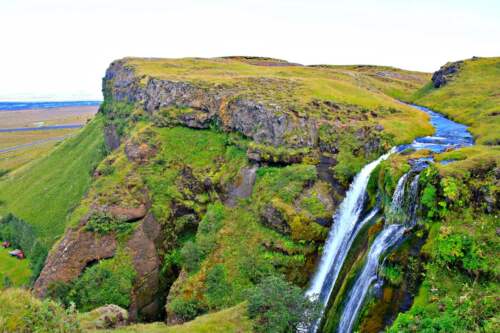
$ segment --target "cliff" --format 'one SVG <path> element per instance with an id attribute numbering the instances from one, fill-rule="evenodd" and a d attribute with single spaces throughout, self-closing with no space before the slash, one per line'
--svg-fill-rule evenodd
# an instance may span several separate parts
<path id="1" fill-rule="evenodd" d="M 308 67 L 273 59 L 232 57 L 212 59 L 121 59 L 111 64 L 103 80 L 104 101 L 97 116 L 104 122 L 104 135 L 109 153 L 94 170 L 92 184 L 86 195 L 71 213 L 65 235 L 54 245 L 34 288 L 37 296 L 50 296 L 68 304 L 73 301 L 83 310 L 113 303 L 128 309 L 130 320 L 151 320 L 166 319 L 170 323 L 185 322 L 204 312 L 220 310 L 244 302 L 246 291 L 268 275 L 281 274 L 296 285 L 303 286 L 307 283 L 334 212 L 349 181 L 363 164 L 379 155 L 395 143 L 405 142 L 430 131 L 425 115 L 396 101 L 381 89 L 381 82 L 404 90 L 422 79 L 422 75 L 388 68 Z"/>

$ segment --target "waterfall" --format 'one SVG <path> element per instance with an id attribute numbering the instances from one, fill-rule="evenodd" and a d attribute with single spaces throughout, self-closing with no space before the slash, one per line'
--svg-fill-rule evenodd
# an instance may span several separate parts
<path id="1" fill-rule="evenodd" d="M 324 246 L 323 253 L 314 276 L 305 295 L 312 299 L 319 299 L 322 305 L 322 310 L 324 310 L 351 245 L 361 227 L 377 214 L 378 208 L 374 209 L 362 220 L 360 216 L 364 207 L 366 195 L 366 188 L 371 174 L 378 164 L 389 157 L 395 150 L 393 149 L 376 160 L 366 165 L 356 176 L 351 184 L 346 196 L 342 202 L 334 217 L 333 225 Z M 309 328 L 309 332 L 316 332 L 318 328 L 320 319 Z M 303 328 L 300 330 L 308 330 Z"/>
<path id="2" fill-rule="evenodd" d="M 391 247 L 400 241 L 403 237 L 405 231 L 415 225 L 418 202 L 418 186 L 419 174 L 416 174 L 410 184 L 408 194 L 405 189 L 407 182 L 413 171 L 413 170 L 402 176 L 399 180 L 393 195 L 390 211 L 399 213 L 394 219 L 399 219 L 397 224 L 387 224 L 371 245 L 364 267 L 350 291 L 347 297 L 347 301 L 342 314 L 338 328 L 339 333 L 351 332 L 365 298 L 371 285 L 377 278 L 377 274 L 381 257 Z"/>
<path id="3" fill-rule="evenodd" d="M 363 219 L 360 215 L 364 208 L 364 203 L 366 195 L 365 191 L 371 173 L 380 162 L 388 158 L 390 154 L 408 149 L 418 150 L 423 149 L 428 149 L 434 152 L 441 152 L 450 149 L 473 145 L 473 139 L 466 126 L 456 123 L 429 109 L 414 105 L 409 105 L 430 115 L 432 125 L 436 130 L 435 135 L 415 139 L 411 144 L 394 147 L 391 151 L 365 166 L 355 178 L 349 189 L 334 218 L 333 224 L 325 244 L 321 259 L 306 294 L 311 299 L 318 299 L 322 306 L 322 314 L 334 288 L 339 274 L 352 244 L 362 226 L 369 222 L 380 211 L 378 206 Z M 367 261 L 362 271 L 349 295 L 346 308 L 342 316 L 342 325 L 339 331 L 343 333 L 351 330 L 369 288 L 376 276 L 381 256 L 402 238 L 405 231 L 415 225 L 417 220 L 419 172 L 423 169 L 432 158 L 420 158 L 410 172 L 402 176 L 398 181 L 391 205 L 386 211 L 386 226 L 376 238 L 368 253 Z M 321 317 L 310 327 L 299 327 L 300 332 L 316 332 L 321 321 Z M 407 182 L 410 175 L 416 175 L 408 187 Z M 409 194 L 405 195 L 405 187 L 409 188 Z"/>
<path id="4" fill-rule="evenodd" d="M 344 308 L 338 328 L 338 332 L 342 333 L 351 332 L 359 311 L 371 284 L 376 280 L 380 257 L 402 237 L 405 229 L 403 225 L 393 224 L 385 227 L 378 235 L 374 241 L 367 256 L 366 262 L 361 273 L 356 281 L 349 294 L 347 302 Z"/>

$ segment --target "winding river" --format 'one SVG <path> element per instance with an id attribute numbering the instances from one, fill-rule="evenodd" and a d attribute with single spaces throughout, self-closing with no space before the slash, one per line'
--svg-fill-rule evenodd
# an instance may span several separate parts
<path id="1" fill-rule="evenodd" d="M 411 106 L 428 114 L 435 131 L 433 135 L 415 139 L 411 144 L 395 147 L 374 161 L 364 166 L 354 179 L 344 199 L 334 217 L 332 226 L 324 246 L 322 256 L 306 293 L 309 298 L 319 300 L 322 306 L 321 318 L 308 328 L 302 328 L 301 331 L 314 333 L 320 330 L 323 315 L 337 281 L 338 277 L 352 244 L 362 227 L 371 221 L 379 213 L 380 207 L 376 207 L 365 216 L 362 215 L 366 202 L 366 188 L 371 174 L 378 165 L 392 154 L 411 148 L 416 150 L 427 149 L 437 153 L 466 146 L 473 145 L 473 139 L 466 126 L 447 119 L 443 115 L 421 106 L 411 105 Z M 392 199 L 391 210 L 401 210 L 405 191 L 410 191 L 409 196 L 415 198 L 415 202 L 406 207 L 405 218 L 385 226 L 375 239 L 369 250 L 364 266 L 348 294 L 337 330 L 341 333 L 351 332 L 369 289 L 376 279 L 380 261 L 384 254 L 404 237 L 404 232 L 416 224 L 416 200 L 418 192 L 418 173 L 422 167 L 421 163 L 417 168 L 404 175 L 399 181 Z M 425 165 L 428 159 L 422 161 Z"/>

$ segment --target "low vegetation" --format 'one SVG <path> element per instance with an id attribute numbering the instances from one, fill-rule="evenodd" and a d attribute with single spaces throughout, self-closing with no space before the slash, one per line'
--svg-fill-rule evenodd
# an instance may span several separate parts
<path id="1" fill-rule="evenodd" d="M 461 64 L 457 73 L 451 81 L 439 88 L 435 88 L 429 83 L 409 98 L 412 102 L 428 107 L 442 113 L 459 122 L 468 125 L 478 144 L 495 145 L 500 145 L 500 111 L 498 106 L 500 102 L 499 86 L 500 76 L 500 58 L 475 58 L 466 60 Z"/>
<path id="2" fill-rule="evenodd" d="M 67 140 L 47 156 L 28 167 L 10 173 L 0 181 L 0 214 L 11 213 L 27 222 L 33 227 L 39 238 L 49 246 L 62 234 L 66 226 L 66 216 L 78 203 L 90 185 L 93 170 L 106 152 L 103 139 L 102 119 L 98 117 L 77 135 Z"/>
<path id="3" fill-rule="evenodd" d="M 0 331 L 5 332 L 29 332 L 52 333 L 77 333 L 82 332 L 79 325 L 76 314 L 71 308 L 66 310 L 56 303 L 52 301 L 48 300 L 41 301 L 33 297 L 28 291 L 20 289 L 9 289 L 0 291 Z"/>

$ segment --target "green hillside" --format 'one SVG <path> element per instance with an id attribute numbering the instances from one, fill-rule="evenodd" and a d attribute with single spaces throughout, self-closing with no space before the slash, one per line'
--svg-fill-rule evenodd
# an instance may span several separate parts
<path id="1" fill-rule="evenodd" d="M 104 155 L 103 122 L 100 116 L 92 121 L 77 135 L 68 139 L 59 145 L 47 156 L 37 160 L 7 175 L 0 179 L 0 214 L 11 213 L 31 224 L 40 238 L 44 239 L 47 244 L 51 244 L 64 232 L 66 224 L 66 216 L 78 203 L 88 188 L 92 180 L 92 171 Z"/>
<path id="2" fill-rule="evenodd" d="M 476 139 L 478 144 L 496 145 L 500 144 L 500 57 L 492 58 L 476 58 L 463 61 L 459 66 L 459 70 L 450 82 L 439 88 L 434 88 L 430 82 L 411 97 L 412 102 L 431 108 L 446 115 L 459 122 L 470 126 L 470 130 Z"/>

